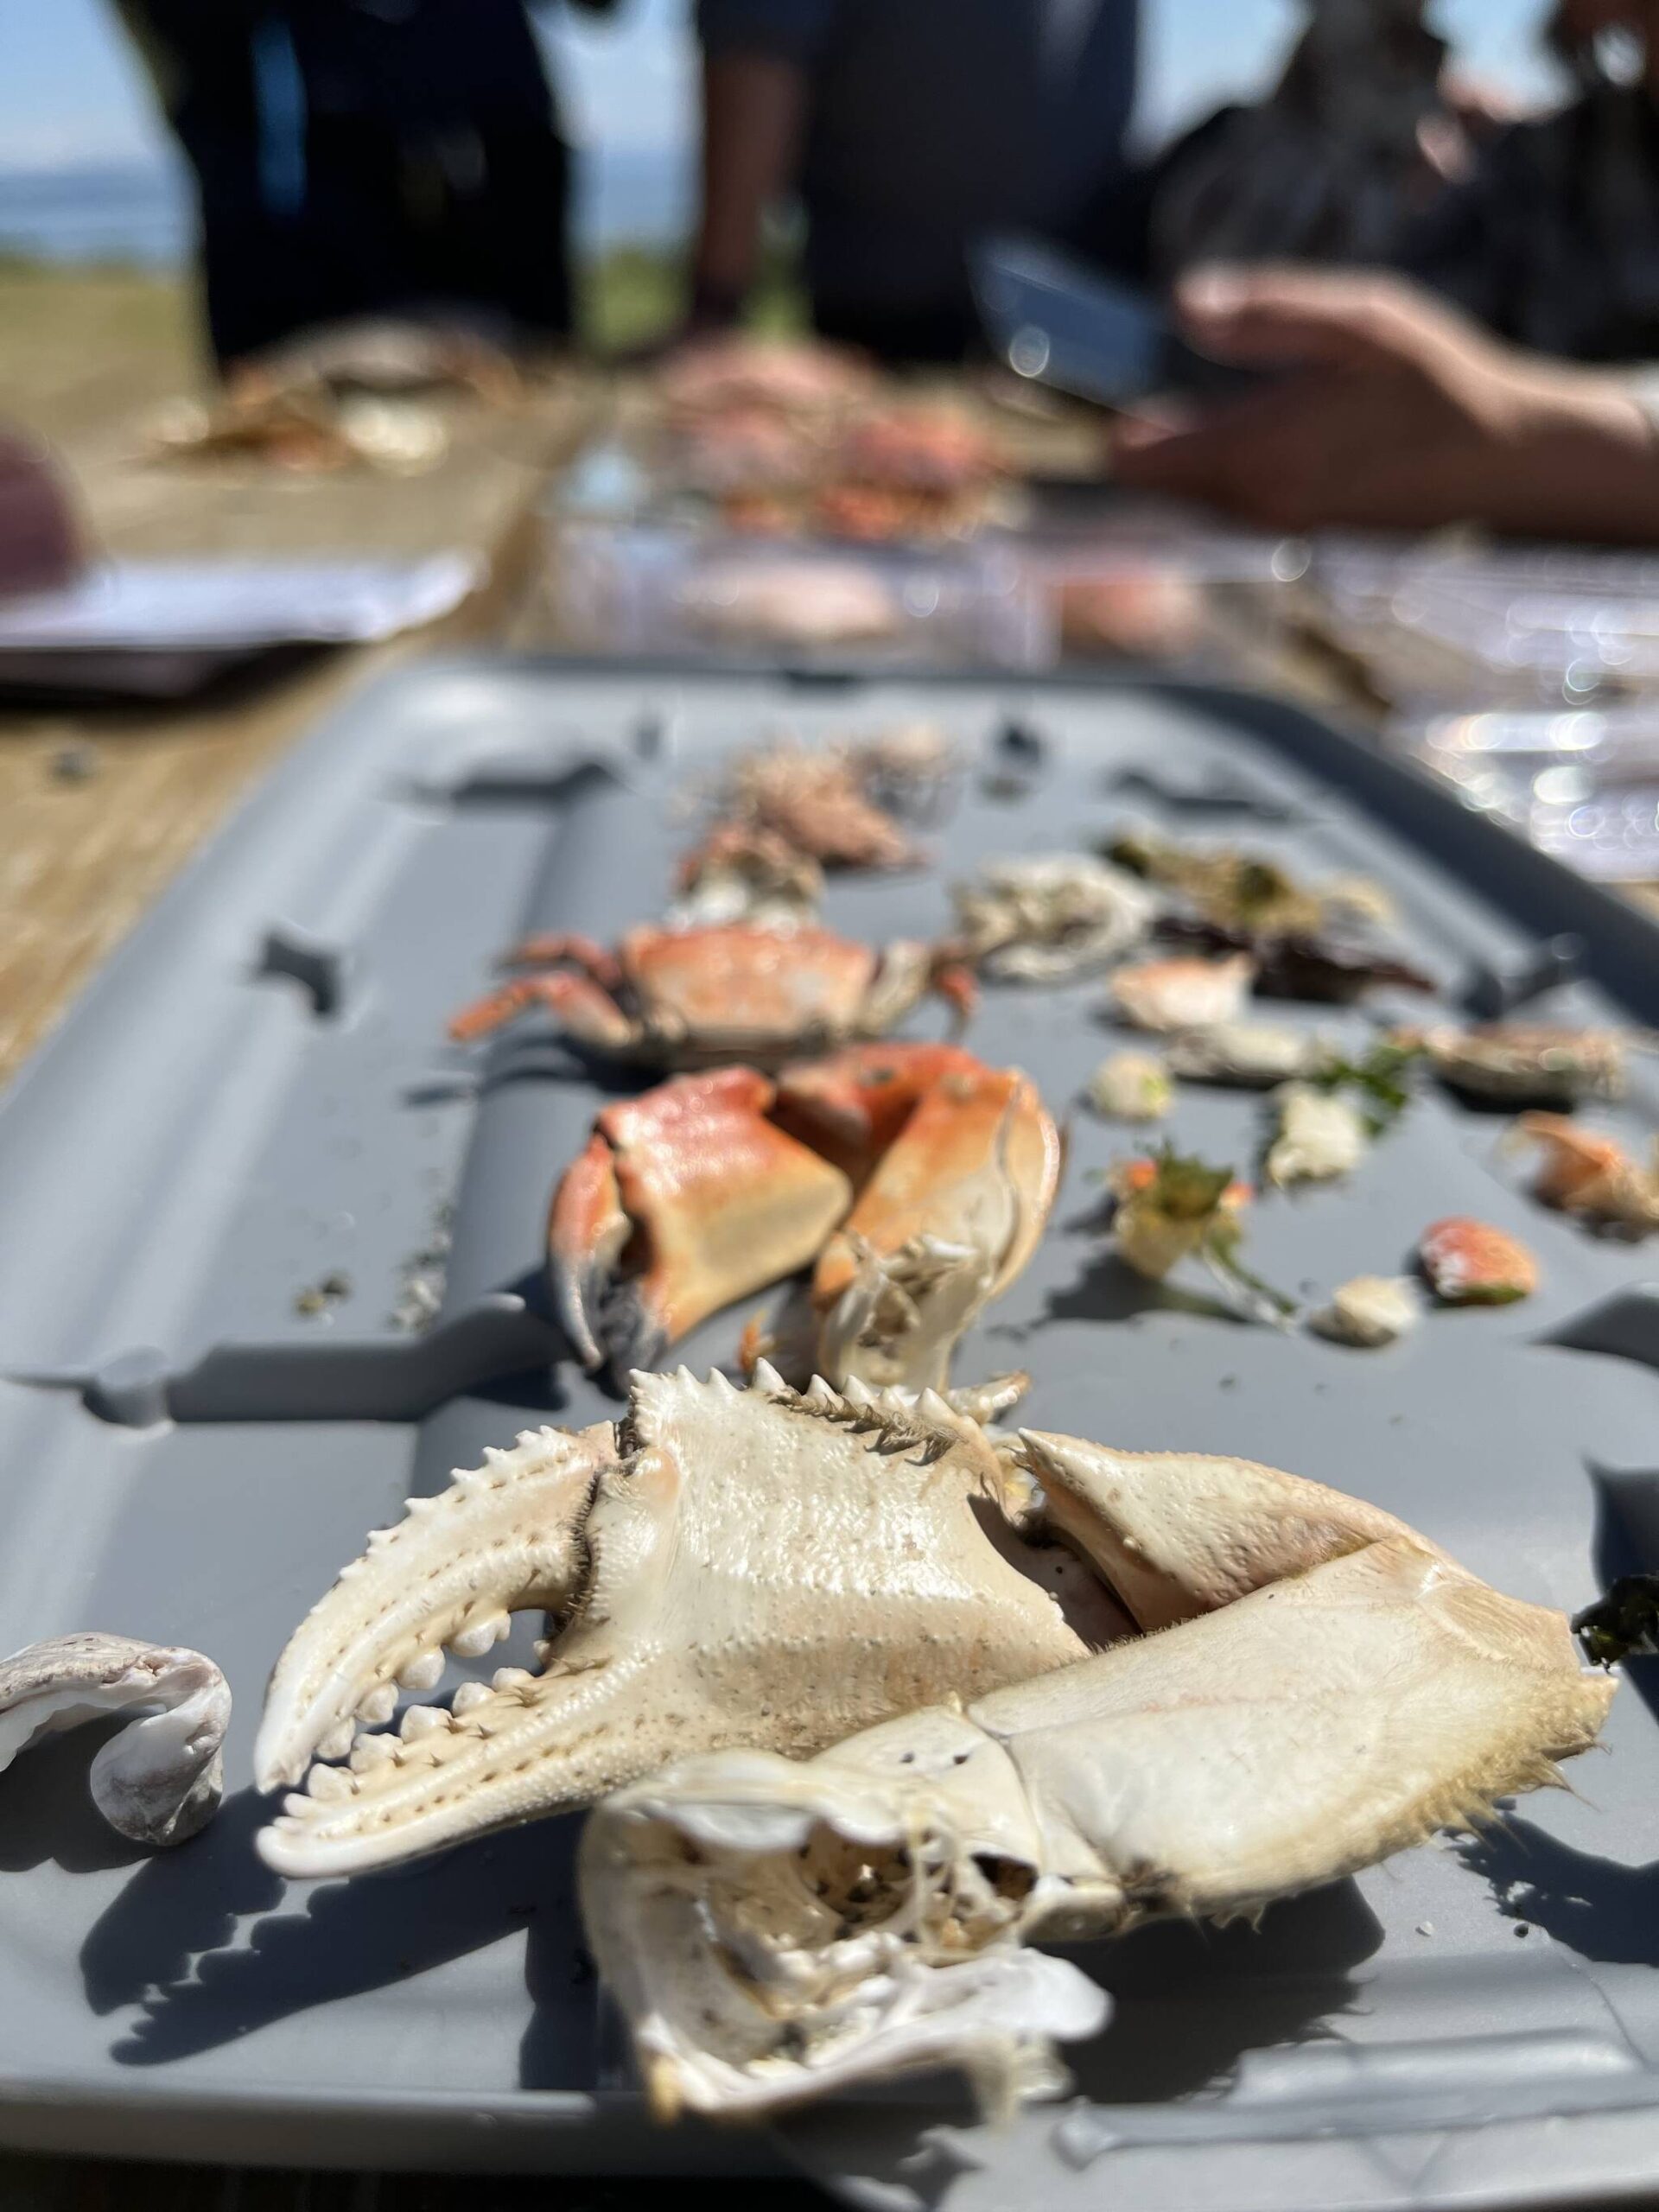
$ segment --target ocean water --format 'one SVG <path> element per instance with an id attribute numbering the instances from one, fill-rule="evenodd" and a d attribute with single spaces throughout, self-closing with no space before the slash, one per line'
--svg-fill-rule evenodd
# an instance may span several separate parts
<path id="1" fill-rule="evenodd" d="M 181 165 L 160 160 L 153 164 L 90 165 L 57 170 L 0 170 L 0 251 L 59 264 L 117 262 L 153 268 L 178 267 L 190 254 L 194 220 L 191 180 Z M 667 245 L 682 237 L 692 201 L 692 157 L 689 150 L 600 148 L 579 152 L 575 225 L 581 245 L 589 251 L 626 244 Z"/>

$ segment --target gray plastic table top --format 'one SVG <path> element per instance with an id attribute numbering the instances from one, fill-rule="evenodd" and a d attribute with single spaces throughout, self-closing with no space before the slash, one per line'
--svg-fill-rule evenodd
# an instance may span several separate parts
<path id="1" fill-rule="evenodd" d="M 1544 986 L 1536 1011 L 1659 1024 L 1659 939 L 1647 924 L 1355 743 L 1265 704 L 1197 690 L 1009 680 L 830 683 L 464 661 L 429 664 L 367 691 L 290 760 L 158 906 L 0 1106 L 0 1643 L 90 1626 L 199 1644 L 224 1664 L 238 1698 L 223 1815 L 196 1843 L 146 1859 L 101 1829 L 85 1795 L 85 1736 L 30 1754 L 0 1782 L 0 2143 L 245 2161 L 715 2172 L 811 2171 L 861 2203 L 984 2212 L 1004 2204 L 1271 2207 L 1552 2201 L 1659 2187 L 1659 1752 L 1652 1666 L 1630 1670 L 1599 1755 L 1478 1844 L 1431 1848 L 1270 1911 L 1258 1930 L 1159 1928 L 1083 1955 L 1116 1996 L 1112 2025 L 1074 2057 L 1080 2100 L 987 2133 L 931 2082 L 807 2113 L 771 2136 L 647 2124 L 615 2021 L 591 1981 L 570 1903 L 572 1822 L 543 1824 L 353 1885 L 284 1886 L 253 1858 L 249 1750 L 266 1674 L 289 1630 L 372 1528 L 530 1421 L 604 1418 L 611 1403 L 564 1361 L 539 1304 L 544 1201 L 603 1095 L 594 1073 L 532 1024 L 480 1054 L 447 1046 L 442 1024 L 525 927 L 576 926 L 604 938 L 661 910 L 691 787 L 728 745 L 933 717 L 968 758 L 928 871 L 836 885 L 827 918 L 870 939 L 944 927 L 943 880 L 993 853 L 1076 846 L 1131 816 L 1286 856 L 1307 872 L 1369 871 L 1395 895 L 1407 949 L 1444 980 L 1446 1004 Z M 1054 1228 L 1033 1266 L 962 1349 L 960 1375 L 1028 1365 L 1039 1423 L 1121 1444 L 1238 1452 L 1339 1484 L 1405 1516 L 1508 1591 L 1571 1610 L 1624 1567 L 1659 1564 L 1659 1328 L 1639 1249 L 1597 1241 L 1529 1202 L 1496 1146 L 1503 1122 L 1435 1094 L 1419 1103 L 1346 1188 L 1261 1205 L 1250 1249 L 1262 1274 L 1298 1293 L 1397 1268 L 1427 1221 L 1466 1211 L 1520 1231 L 1541 1258 L 1543 1289 L 1518 1308 L 1434 1316 L 1413 1341 L 1374 1356 L 1224 1319 L 1194 1285 L 1154 1289 L 1123 1274 L 1091 1228 L 1093 1171 L 1130 1147 L 1124 1134 L 1080 1114 Z M 1023 1064 L 1065 1109 L 1112 1042 L 1095 984 L 1052 992 L 991 989 L 970 1041 L 988 1060 Z M 1261 1141 L 1260 1100 L 1189 1090 L 1173 1125 L 1183 1143 L 1246 1166 Z M 423 1337 L 391 1320 L 454 1217 L 442 1314 Z M 732 1357 L 741 1316 L 721 1316 L 675 1353 L 697 1369 Z M 1638 1137 L 1659 1119 L 1652 1077 L 1612 1121 Z"/>

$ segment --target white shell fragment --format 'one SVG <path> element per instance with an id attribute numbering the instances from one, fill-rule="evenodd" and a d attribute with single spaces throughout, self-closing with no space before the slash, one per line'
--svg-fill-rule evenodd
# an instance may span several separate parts
<path id="1" fill-rule="evenodd" d="M 1236 1918 L 1485 1815 L 1499 1796 L 1557 1780 L 1554 1763 L 1592 1743 L 1613 1693 L 1607 1676 L 1583 1670 L 1564 1616 L 1503 1598 L 1388 1514 L 1338 1493 L 1242 1460 L 1112 1452 L 1078 1440 L 1022 1432 L 1025 1466 L 1041 1485 L 1049 1526 L 1109 1580 L 1142 1632 L 1073 1665 L 966 1703 L 940 1703 L 875 1727 L 802 1764 L 752 1748 L 687 1759 L 606 1801 L 588 1821 L 578 1882 L 593 1954 L 627 2016 L 655 2110 L 755 2114 L 862 2080 L 950 2063 L 963 2068 L 992 2111 L 1064 2086 L 1055 2045 L 1096 2031 L 1107 2002 L 1091 1977 L 1029 1944 L 1121 1934 L 1153 1917 Z"/>
<path id="2" fill-rule="evenodd" d="M 1318 1333 L 1335 1342 L 1361 1348 L 1381 1348 L 1392 1344 L 1418 1326 L 1423 1315 L 1421 1297 L 1415 1284 L 1409 1278 L 1362 1275 L 1340 1285 L 1333 1293 L 1329 1305 L 1310 1317 L 1309 1325 Z"/>
<path id="3" fill-rule="evenodd" d="M 1243 1088 L 1268 1088 L 1317 1072 L 1330 1058 L 1330 1047 L 1323 1038 L 1285 1025 L 1245 1021 L 1230 1021 L 1171 1039 L 1167 1055 L 1170 1071 L 1180 1079 Z"/>
<path id="4" fill-rule="evenodd" d="M 1088 1096 L 1095 1110 L 1107 1118 L 1134 1123 L 1151 1122 L 1166 1117 L 1171 1108 L 1173 1094 L 1168 1065 L 1158 1055 L 1125 1051 L 1111 1055 L 1098 1066 L 1090 1081 Z"/>
<path id="5" fill-rule="evenodd" d="M 1157 899 L 1142 881 L 1105 861 L 1077 853 L 1002 859 L 986 863 L 977 881 L 956 887 L 952 893 L 968 953 L 995 979 L 1045 983 L 1065 982 L 1097 972 L 1145 938 L 1157 911 Z"/>
<path id="6" fill-rule="evenodd" d="M 39 1738 L 111 1713 L 130 1713 L 136 1717 L 94 1754 L 88 1782 L 97 1809 L 118 1833 L 137 1842 L 152 1846 L 177 1844 L 197 1833 L 216 1813 L 223 1794 L 222 1745 L 231 1713 L 231 1693 L 218 1666 L 194 1650 L 99 1633 L 82 1633 L 38 1643 L 0 1662 L 0 1771 Z"/>
<path id="7" fill-rule="evenodd" d="M 1332 1180 L 1351 1173 L 1363 1159 L 1372 1141 L 1362 1113 L 1347 1097 L 1293 1083 L 1277 1093 L 1278 1134 L 1267 1155 L 1266 1171 L 1268 1180 L 1282 1189 L 1298 1182 Z"/>

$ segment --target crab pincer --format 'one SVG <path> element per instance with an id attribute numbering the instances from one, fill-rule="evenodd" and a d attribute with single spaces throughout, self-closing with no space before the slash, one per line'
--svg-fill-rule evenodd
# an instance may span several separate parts
<path id="1" fill-rule="evenodd" d="M 601 1112 L 594 1137 L 555 1192 L 548 1238 L 555 1308 L 577 1354 L 589 1367 L 650 1365 L 668 1344 L 721 1307 L 817 1263 L 812 1286 L 770 1336 L 749 1343 L 792 1371 L 913 1388 L 943 1388 L 950 1351 L 970 1322 L 1027 1264 L 1055 1198 L 1062 1159 L 1058 1135 L 1033 1084 L 1017 1071 L 993 1070 L 953 1046 L 854 1046 L 823 1060 L 785 1067 L 773 1081 L 748 1068 L 679 1078 Z"/>
<path id="2" fill-rule="evenodd" d="M 853 1185 L 845 1173 L 768 1118 L 779 1087 L 753 1069 L 739 1067 L 680 1077 L 601 1110 L 588 1144 L 555 1191 L 547 1231 L 550 1276 L 556 1313 L 584 1365 L 621 1372 L 655 1364 L 664 1349 L 720 1308 L 810 1264 L 851 1204 Z"/>

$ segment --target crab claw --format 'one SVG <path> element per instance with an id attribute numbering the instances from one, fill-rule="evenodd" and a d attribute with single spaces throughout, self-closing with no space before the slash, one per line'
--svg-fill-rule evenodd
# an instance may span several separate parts
<path id="1" fill-rule="evenodd" d="M 406 1519 L 372 1535 L 364 1555 L 348 1567 L 292 1637 L 273 1673 L 254 1752 L 256 1781 L 265 1790 L 301 1781 L 313 1757 L 343 1758 L 351 1749 L 358 1721 L 373 1725 L 391 1718 L 398 1685 L 429 1688 L 439 1679 L 446 1647 L 463 1656 L 480 1656 L 508 1632 L 510 1612 L 531 1608 L 558 1614 L 569 1606 L 586 1564 L 582 1527 L 601 1473 L 616 1459 L 613 1429 L 601 1424 L 577 1433 L 550 1428 L 523 1433 L 511 1450 L 488 1452 L 483 1468 L 459 1473 L 442 1494 L 410 1501 Z"/>
<path id="2" fill-rule="evenodd" d="M 1176 1626 L 955 1709 L 944 1706 L 887 1723 L 802 1766 L 735 1752 L 686 1762 L 606 1802 L 590 1819 L 579 1864 L 582 1906 L 595 1960 L 630 2017 L 637 2053 L 658 2113 L 759 2113 L 864 2078 L 949 2063 L 964 2068 L 993 2109 L 1064 2085 L 1054 2045 L 1095 2031 L 1107 1999 L 1076 1967 L 1025 1950 L 1027 1941 L 1117 1934 L 1154 1916 L 1249 1917 L 1274 1899 L 1356 1872 L 1445 1827 L 1482 1819 L 1501 1796 L 1556 1780 L 1554 1761 L 1587 1748 L 1605 1716 L 1612 1686 L 1580 1669 L 1564 1618 L 1500 1596 L 1405 1535 L 1363 1541 Z"/>
<path id="3" fill-rule="evenodd" d="M 750 1743 L 803 1756 L 897 1712 L 988 1689 L 1081 1656 L 1124 1630 L 1123 1616 L 1056 1547 L 1029 1548 L 1001 1520 L 1011 1478 L 982 1432 L 926 1393 L 913 1402 L 868 1390 L 794 1394 L 766 1369 L 742 1392 L 720 1376 L 635 1375 L 627 1420 L 574 1434 L 533 1433 L 376 1539 L 301 1627 L 276 1668 L 256 1752 L 262 1787 L 296 1780 L 314 1749 L 351 1763 L 316 1767 L 258 1842 L 266 1863 L 295 1878 L 345 1875 L 413 1857 L 521 1820 L 571 1809 L 654 1770 L 672 1756 Z M 458 1689 L 448 1708 L 418 1704 L 404 1713 L 399 1732 L 352 1738 L 353 1721 L 390 1719 L 398 1684 L 435 1689 L 444 1647 L 481 1656 L 515 1608 L 547 1605 L 564 1617 L 537 1674 L 512 1668 Z"/>
<path id="4" fill-rule="evenodd" d="M 848 1208 L 852 1189 L 844 1173 L 766 1119 L 774 1086 L 752 1069 L 733 1068 L 674 1080 L 600 1113 L 594 1139 L 557 1186 L 549 1221 L 550 1272 L 556 1308 L 579 1355 L 593 1368 L 608 1362 L 619 1371 L 652 1365 L 664 1349 L 713 1312 L 808 1264 Z"/>
<path id="5" fill-rule="evenodd" d="M 817 1370 L 836 1382 L 855 1376 L 868 1382 L 912 1389 L 944 1388 L 950 1352 L 979 1312 L 1024 1270 L 1039 1239 L 1058 1191 L 1062 1159 L 1059 1135 L 1030 1080 L 1016 1071 L 975 1066 L 947 1073 L 925 1091 L 869 1178 L 841 1231 L 826 1245 L 813 1277 L 812 1303 L 822 1319 Z"/>

